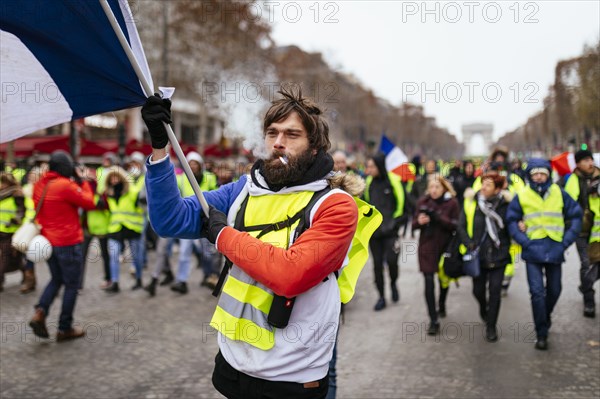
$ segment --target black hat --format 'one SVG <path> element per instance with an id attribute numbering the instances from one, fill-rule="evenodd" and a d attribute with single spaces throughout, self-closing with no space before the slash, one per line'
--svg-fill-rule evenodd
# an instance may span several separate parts
<path id="1" fill-rule="evenodd" d="M 74 174 L 74 164 L 72 159 L 70 155 L 66 152 L 62 150 L 56 150 L 51 154 L 49 162 L 49 170 L 54 171 L 65 177 L 72 177 Z"/>
<path id="2" fill-rule="evenodd" d="M 578 163 L 582 160 L 588 157 L 592 158 L 593 160 L 593 156 L 592 152 L 586 149 L 582 149 L 578 151 L 577 151 L 574 156 L 575 158 L 575 162 Z"/>

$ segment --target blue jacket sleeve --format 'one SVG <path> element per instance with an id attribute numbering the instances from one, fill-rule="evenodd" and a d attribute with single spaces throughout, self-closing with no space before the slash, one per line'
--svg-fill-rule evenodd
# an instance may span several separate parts
<path id="1" fill-rule="evenodd" d="M 565 248 L 569 247 L 577 238 L 582 228 L 582 221 L 583 213 L 579 204 L 565 191 L 561 189 L 562 192 L 564 205 L 563 212 L 565 218 L 565 222 L 569 221 L 570 225 L 567 231 L 565 231 L 563 239 L 563 244 Z"/>
<path id="2" fill-rule="evenodd" d="M 526 234 L 520 231 L 518 227 L 518 222 L 523 219 L 523 211 L 518 198 L 518 195 L 516 195 L 509 204 L 506 215 L 506 219 L 508 224 L 508 230 L 510 234 L 516 242 L 524 248 L 525 248 L 530 241 Z"/>
<path id="3" fill-rule="evenodd" d="M 202 227 L 202 209 L 198 200 L 195 196 L 181 198 L 177 183 L 173 165 L 169 160 L 152 165 L 147 163 L 146 185 L 148 206 L 150 222 L 153 228 L 159 236 L 189 239 L 199 238 Z M 225 185 L 214 191 L 203 192 L 208 204 L 227 214 L 231 205 L 246 183 L 246 178 L 244 175 L 238 182 Z"/>

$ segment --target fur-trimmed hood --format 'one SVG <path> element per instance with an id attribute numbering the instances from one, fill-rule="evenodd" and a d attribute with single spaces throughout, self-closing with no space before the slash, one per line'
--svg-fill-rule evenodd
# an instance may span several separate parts
<path id="1" fill-rule="evenodd" d="M 363 178 L 358 175 L 354 174 L 341 173 L 337 173 L 327 180 L 332 188 L 338 188 L 345 191 L 351 195 L 357 197 L 361 197 L 365 189 L 365 182 Z"/>
<path id="2" fill-rule="evenodd" d="M 118 166 L 111 166 L 107 171 L 105 181 L 106 182 L 105 189 L 106 194 L 110 196 L 114 194 L 112 188 L 113 187 L 110 183 L 113 176 L 117 176 L 120 182 L 124 183 L 123 184 L 122 194 L 126 194 L 129 191 L 130 185 L 129 179 L 126 171 L 122 167 Z"/>

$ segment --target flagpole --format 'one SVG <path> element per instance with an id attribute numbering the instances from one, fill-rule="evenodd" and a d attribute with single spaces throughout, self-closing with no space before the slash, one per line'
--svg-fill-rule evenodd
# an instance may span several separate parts
<path id="1" fill-rule="evenodd" d="M 147 95 L 154 93 L 153 88 L 150 86 L 137 61 L 121 29 L 107 0 L 100 0 L 100 3 L 117 37 L 131 64 Z M 209 216 L 209 206 L 198 184 L 173 131 L 171 126 L 165 123 L 166 128 L 169 140 L 179 161 L 206 216 Z"/>

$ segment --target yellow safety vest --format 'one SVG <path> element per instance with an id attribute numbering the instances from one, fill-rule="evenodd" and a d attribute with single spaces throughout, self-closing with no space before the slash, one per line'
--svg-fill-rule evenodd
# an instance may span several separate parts
<path id="1" fill-rule="evenodd" d="M 218 188 L 216 175 L 210 172 L 203 172 L 203 178 L 201 183 L 199 186 L 201 190 L 205 192 L 214 190 Z M 177 175 L 177 181 L 178 187 L 183 198 L 194 195 L 193 189 L 189 180 L 185 174 Z"/>
<path id="2" fill-rule="evenodd" d="M 8 197 L 0 201 L 0 232 L 7 233 L 14 233 L 18 229 L 19 225 L 9 225 L 12 218 L 16 217 L 17 213 L 17 206 L 15 201 L 13 197 Z"/>
<path id="3" fill-rule="evenodd" d="M 222 291 L 210 324 L 229 339 L 242 341 L 262 350 L 272 349 L 275 344 L 275 327 L 271 326 L 267 320 L 274 296 L 272 290 L 254 280 L 237 267 L 232 267 Z M 374 207 L 355 197 L 359 212 L 359 219 L 349 255 L 349 262 L 342 270 L 337 280 L 340 291 L 340 300 L 346 304 L 353 296 L 357 279 L 368 257 L 368 241 L 381 222 L 383 217 Z M 289 218 L 305 209 L 313 196 L 313 191 L 287 194 L 277 194 L 249 197 L 244 216 L 244 225 L 249 226 L 273 224 Z M 286 228 L 271 231 L 263 235 L 258 239 L 279 248 L 288 248 L 292 244 L 291 240 L 300 220 L 296 221 Z M 259 236 L 259 231 L 247 232 L 255 237 Z"/>
<path id="4" fill-rule="evenodd" d="M 106 210 L 91 210 L 86 212 L 87 224 L 89 233 L 93 236 L 103 236 L 109 233 L 109 227 L 111 216 L 110 211 Z M 100 197 L 96 194 L 94 197 L 94 202 L 97 203 Z"/>
<path id="5" fill-rule="evenodd" d="M 394 173 L 388 172 L 388 177 L 392 187 L 396 200 L 396 209 L 393 214 L 393 218 L 397 218 L 403 215 L 404 211 L 404 204 L 405 200 L 404 191 L 400 177 Z M 373 176 L 367 176 L 366 180 L 366 184 L 364 194 L 365 200 L 370 203 L 370 196 L 369 189 L 371 184 L 373 180 Z"/>
<path id="6" fill-rule="evenodd" d="M 115 233 L 121 230 L 123 226 L 137 233 L 141 233 L 144 225 L 144 217 L 140 208 L 136 206 L 136 202 L 139 191 L 131 184 L 129 191 L 120 197 L 118 202 L 113 198 L 109 197 L 108 202 L 110 210 L 110 222 L 108 228 L 108 233 Z"/>
<path id="7" fill-rule="evenodd" d="M 589 205 L 590 209 L 594 214 L 593 226 L 591 230 L 589 242 L 600 242 L 600 196 L 595 196 L 589 195 Z"/>
<path id="8" fill-rule="evenodd" d="M 571 174 L 565 185 L 565 186 L 564 190 L 576 201 L 578 201 L 579 195 L 580 194 L 579 177 L 577 174 L 573 173 L 574 174 Z"/>
<path id="9" fill-rule="evenodd" d="M 477 207 L 477 203 L 474 198 L 472 199 L 465 199 L 464 201 L 463 208 L 465 213 L 466 221 L 466 230 L 469 237 L 473 239 L 473 233 L 474 217 Z M 463 255 L 467 253 L 467 248 L 464 244 L 460 244 L 459 248 L 459 252 Z"/>
<path id="10" fill-rule="evenodd" d="M 562 242 L 564 231 L 564 220 L 563 211 L 564 205 L 561 190 L 556 184 L 552 184 L 548 190 L 545 198 L 543 198 L 531 188 L 529 186 L 518 195 L 519 201 L 523 211 L 523 219 L 527 228 L 526 235 L 531 239 L 542 239 L 548 237 L 557 242 Z"/>

